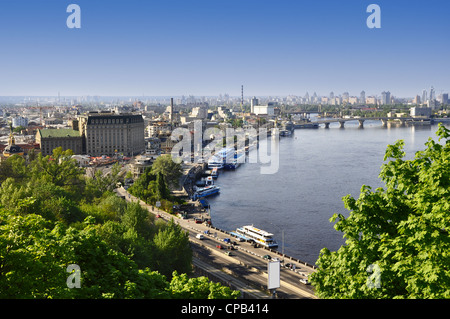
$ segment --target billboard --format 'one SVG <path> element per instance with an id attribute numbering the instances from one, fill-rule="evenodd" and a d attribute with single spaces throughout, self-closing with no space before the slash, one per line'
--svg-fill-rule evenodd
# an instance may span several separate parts
<path id="1" fill-rule="evenodd" d="M 276 289 L 280 287 L 280 261 L 278 260 L 276 261 L 270 261 L 268 264 L 268 290 Z"/>

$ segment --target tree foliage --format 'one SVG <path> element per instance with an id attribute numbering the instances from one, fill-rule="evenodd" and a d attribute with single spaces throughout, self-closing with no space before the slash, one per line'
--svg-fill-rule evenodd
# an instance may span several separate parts
<path id="1" fill-rule="evenodd" d="M 440 124 L 437 132 L 438 142 L 430 138 L 426 144 L 426 149 L 416 153 L 414 159 L 404 161 L 403 140 L 387 147 L 384 160 L 390 160 L 382 166 L 380 177 L 385 184 L 385 188 L 378 188 L 374 191 L 368 186 L 363 186 L 359 198 L 355 199 L 349 195 L 343 198 L 346 208 L 351 212 L 347 218 L 340 214 L 334 214 L 330 221 L 335 222 L 335 229 L 344 233 L 347 243 L 335 252 L 323 249 L 317 263 L 319 270 L 313 274 L 311 279 L 320 298 L 450 298 L 450 239 L 449 235 L 450 219 L 450 131 Z"/>
<path id="2" fill-rule="evenodd" d="M 177 188 L 179 183 L 179 179 L 182 174 L 181 164 L 175 163 L 172 159 L 171 155 L 165 154 L 167 155 L 162 155 L 157 158 L 154 162 L 151 170 L 154 175 L 158 176 L 160 172 L 164 178 L 168 187 Z"/>
<path id="3" fill-rule="evenodd" d="M 174 204 L 178 204 L 182 202 L 178 197 L 172 196 L 168 185 L 162 171 L 155 172 L 153 167 L 149 167 L 137 178 L 133 184 L 128 190 L 132 194 L 142 200 L 148 204 L 155 205 L 158 200 L 161 205 L 160 209 L 162 209 L 167 212 L 172 213 Z"/>
<path id="4" fill-rule="evenodd" d="M 177 298 L 178 294 L 170 289 L 172 272 L 191 274 L 192 255 L 187 235 L 179 226 L 172 222 L 167 224 L 155 223 L 154 217 L 138 203 L 128 203 L 112 192 L 119 170 L 114 168 L 110 177 L 98 175 L 93 178 L 86 177 L 83 171 L 71 157 L 71 151 L 54 150 L 52 156 L 44 157 L 40 154 L 28 163 L 16 154 L 0 164 L 0 298 Z M 70 275 L 67 271 L 67 265 L 77 264 L 81 271 L 81 288 L 69 288 L 66 281 Z M 167 188 L 163 176 L 154 175 L 152 192 L 167 197 Z M 235 296 L 218 285 L 215 289 L 214 297 Z M 198 289 L 190 284 L 190 289 Z"/>

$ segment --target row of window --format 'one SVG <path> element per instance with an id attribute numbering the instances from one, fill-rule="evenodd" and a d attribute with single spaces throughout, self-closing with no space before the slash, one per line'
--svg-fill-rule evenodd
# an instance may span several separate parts
<path id="1" fill-rule="evenodd" d="M 125 118 L 127 119 L 118 118 L 106 119 L 102 118 L 104 119 L 91 119 L 90 124 L 117 124 L 136 123 L 143 123 L 142 119 L 137 118 L 135 119 Z"/>

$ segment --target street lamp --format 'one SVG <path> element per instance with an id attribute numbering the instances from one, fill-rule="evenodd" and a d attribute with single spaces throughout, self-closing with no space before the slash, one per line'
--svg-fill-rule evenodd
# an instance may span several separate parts
<path id="1" fill-rule="evenodd" d="M 273 226 L 277 227 L 280 231 L 281 229 L 282 235 L 282 250 L 283 262 L 284 260 L 284 229 L 283 229 L 269 221 L 266 221 Z"/>

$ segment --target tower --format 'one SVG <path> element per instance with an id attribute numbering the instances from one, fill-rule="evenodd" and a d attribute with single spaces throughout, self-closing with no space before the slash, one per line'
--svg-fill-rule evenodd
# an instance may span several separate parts
<path id="1" fill-rule="evenodd" d="M 425 104 L 426 104 L 427 100 L 427 91 L 424 89 L 422 92 L 422 103 Z"/>
<path id="2" fill-rule="evenodd" d="M 170 124 L 172 130 L 173 128 L 173 98 L 171 98 L 170 111 Z"/>
<path id="3" fill-rule="evenodd" d="M 251 113 L 254 113 L 254 107 L 257 105 L 259 105 L 259 100 L 254 96 L 251 100 Z"/>
<path id="4" fill-rule="evenodd" d="M 360 96 L 360 104 L 365 104 L 365 91 L 363 91 L 365 90 L 361 91 Z"/>
<path id="5" fill-rule="evenodd" d="M 241 86 L 241 109 L 242 109 L 244 102 L 244 94 L 243 96 L 244 88 L 242 84 Z"/>
<path id="6" fill-rule="evenodd" d="M 435 89 L 434 91 L 433 85 L 430 90 L 430 92 L 429 99 L 431 100 L 435 100 L 436 98 L 435 93 Z"/>

